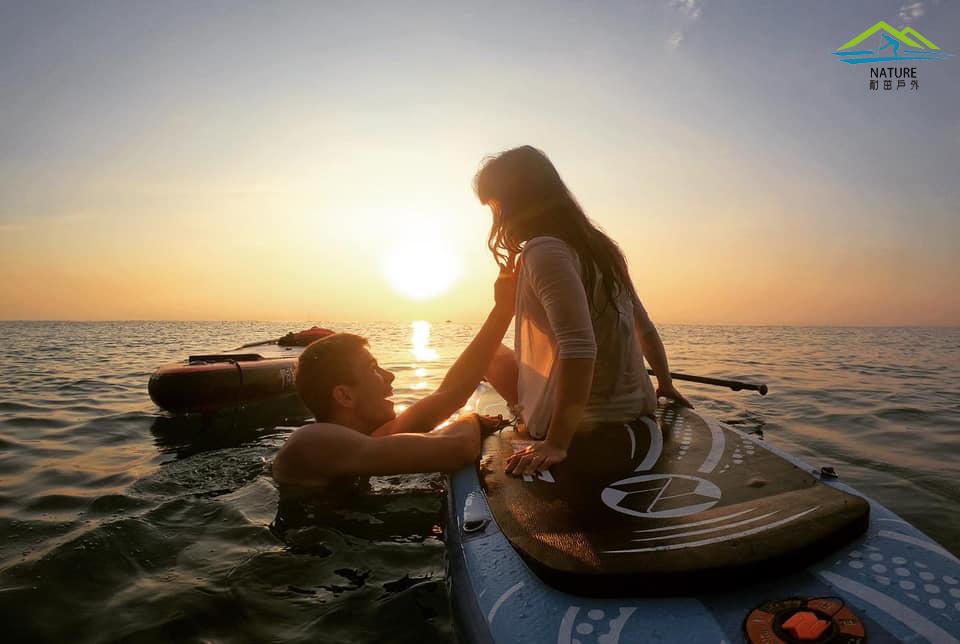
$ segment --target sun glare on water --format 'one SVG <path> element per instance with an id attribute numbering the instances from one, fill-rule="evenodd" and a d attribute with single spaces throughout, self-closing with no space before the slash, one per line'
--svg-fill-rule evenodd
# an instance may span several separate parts
<path id="1" fill-rule="evenodd" d="M 386 278 L 395 291 L 412 299 L 423 300 L 434 298 L 447 292 L 460 276 L 460 260 L 442 240 L 421 236 L 416 238 L 403 240 L 391 248 L 385 255 L 382 266 Z"/>
<path id="2" fill-rule="evenodd" d="M 411 341 L 412 347 L 411 351 L 415 358 L 419 362 L 426 362 L 438 360 L 438 352 L 430 346 L 431 324 L 423 320 L 418 320 L 411 323 L 412 332 Z M 417 376 L 422 377 L 426 375 L 426 371 L 419 368 L 417 370 Z"/>

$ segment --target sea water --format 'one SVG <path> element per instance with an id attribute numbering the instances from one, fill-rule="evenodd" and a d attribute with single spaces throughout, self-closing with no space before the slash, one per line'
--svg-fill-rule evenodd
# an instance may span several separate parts
<path id="1" fill-rule="evenodd" d="M 441 529 L 445 479 L 438 475 L 380 477 L 318 499 L 281 499 L 267 467 L 288 434 L 306 420 L 296 406 L 267 407 L 209 417 L 174 418 L 157 410 L 147 395 L 146 384 L 153 369 L 191 354 L 226 349 L 308 327 L 313 323 L 211 322 L 1 322 L 0 327 L 0 613 L 4 641 L 95 642 L 123 640 L 142 641 L 427 642 L 452 640 Z M 801 456 L 814 466 L 833 465 L 842 479 L 894 510 L 958 555 L 960 549 L 960 328 L 822 328 L 667 326 L 661 328 L 673 371 L 767 383 L 769 396 L 683 383 L 678 385 L 699 409 Z M 321 324 L 366 336 L 382 365 L 394 371 L 398 408 L 435 388 L 478 324 L 408 322 Z"/>

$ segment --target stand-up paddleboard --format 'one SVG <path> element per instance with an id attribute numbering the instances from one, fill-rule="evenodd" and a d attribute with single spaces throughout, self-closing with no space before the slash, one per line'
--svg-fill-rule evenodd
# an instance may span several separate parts
<path id="1" fill-rule="evenodd" d="M 467 468 L 451 476 L 447 536 L 451 590 L 458 633 L 464 641 L 598 643 L 653 641 L 862 642 L 906 641 L 957 642 L 960 631 L 960 560 L 878 504 L 862 498 L 847 486 L 751 436 L 675 405 L 660 408 L 656 423 L 641 421 L 577 436 L 567 461 L 536 477 L 514 478 L 502 473 L 506 457 L 529 443 L 512 429 L 486 438 L 480 468 Z"/>

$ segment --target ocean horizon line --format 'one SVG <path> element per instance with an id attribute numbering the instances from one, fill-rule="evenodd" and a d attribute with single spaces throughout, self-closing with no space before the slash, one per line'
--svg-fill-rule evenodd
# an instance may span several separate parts
<path id="1" fill-rule="evenodd" d="M 405 324 L 421 321 L 425 321 L 431 324 L 462 324 L 481 325 L 483 320 L 426 319 L 422 318 L 361 320 L 356 320 L 250 319 L 173 319 L 157 318 L 145 319 L 129 318 L 106 319 L 40 318 L 10 318 L 0 320 L 0 324 L 25 323 L 64 323 L 87 324 L 145 323 L 237 324 L 242 323 L 314 325 Z M 661 321 L 657 325 L 668 326 L 701 327 L 776 328 L 833 328 L 910 329 L 960 329 L 960 323 L 948 324 L 923 323 L 913 324 L 866 324 L 844 323 L 744 323 L 722 322 L 681 322 Z"/>

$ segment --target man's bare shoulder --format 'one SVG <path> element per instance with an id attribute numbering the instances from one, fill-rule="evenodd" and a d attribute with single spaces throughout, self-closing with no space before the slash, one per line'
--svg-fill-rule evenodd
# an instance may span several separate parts
<path id="1" fill-rule="evenodd" d="M 360 432 L 340 424 L 323 422 L 317 422 L 301 426 L 293 432 L 287 440 L 284 447 L 294 442 L 307 441 L 317 441 L 340 440 L 353 438 L 363 436 Z"/>
<path id="2" fill-rule="evenodd" d="M 342 456 L 343 450 L 370 438 L 357 431 L 342 425 L 331 423 L 312 423 L 301 427 L 294 431 L 286 441 L 274 459 L 272 466 L 273 477 L 280 483 L 315 485 L 336 474 L 337 459 Z"/>

